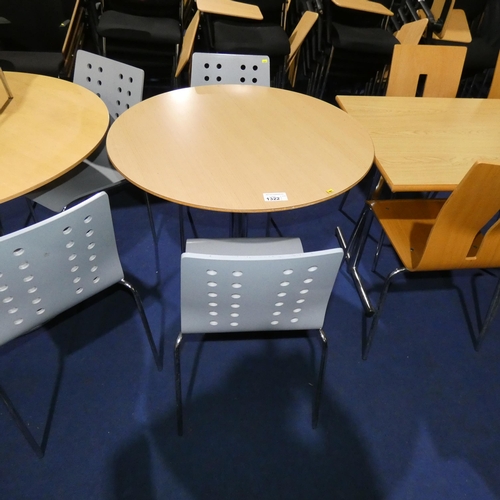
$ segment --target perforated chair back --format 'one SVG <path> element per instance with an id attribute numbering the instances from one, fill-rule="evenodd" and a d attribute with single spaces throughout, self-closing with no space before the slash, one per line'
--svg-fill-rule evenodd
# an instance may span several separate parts
<path id="1" fill-rule="evenodd" d="M 144 70 L 92 53 L 82 50 L 78 50 L 76 58 L 73 82 L 83 86 L 96 94 L 105 102 L 111 117 L 115 119 L 122 113 L 142 100 L 144 81 Z"/>
<path id="2" fill-rule="evenodd" d="M 221 84 L 234 84 L 251 85 L 270 86 L 270 62 L 269 57 L 260 55 L 225 54 L 217 53 L 193 53 L 192 57 L 191 78 L 191 86 L 197 86 Z"/>
<path id="3" fill-rule="evenodd" d="M 102 192 L 78 205 L 43 221 L 0 238 L 0 345 L 37 327 L 64 311 L 123 279 L 123 273 L 117 251 L 107 193 Z"/>
<path id="4" fill-rule="evenodd" d="M 254 249 L 249 255 L 219 255 L 211 253 L 184 253 L 181 258 L 181 333 L 243 332 L 318 329 L 322 328 L 328 303 L 344 252 L 337 248 L 322 251 L 259 255 Z"/>
<path id="5" fill-rule="evenodd" d="M 414 97 L 418 95 L 425 97 L 456 97 L 462 74 L 467 48 L 456 46 L 419 45 L 399 44 L 394 47 L 386 94 L 387 96 L 408 97 Z"/>

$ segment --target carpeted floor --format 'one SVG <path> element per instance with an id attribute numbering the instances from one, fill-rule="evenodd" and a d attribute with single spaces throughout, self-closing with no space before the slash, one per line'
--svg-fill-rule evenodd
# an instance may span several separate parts
<path id="1" fill-rule="evenodd" d="M 277 499 L 492 500 L 500 497 L 500 399 L 497 385 L 500 375 L 500 338 L 497 318 L 479 354 L 474 351 L 470 337 L 471 328 L 477 329 L 476 296 L 483 315 L 497 278 L 481 272 L 445 273 L 399 281 L 391 292 L 368 361 L 361 361 L 361 336 L 368 323 L 344 266 L 335 286 L 325 324 L 330 347 L 318 430 L 310 429 L 312 394 L 321 349 L 315 336 L 275 340 L 187 341 L 183 351 L 185 436 L 176 436 L 173 358 L 173 345 L 179 329 L 179 246 L 177 206 L 157 200 L 153 206 L 159 237 L 158 256 L 154 249 L 143 199 L 132 187 L 113 193 L 111 199 L 119 252 L 128 278 L 140 288 L 157 343 L 163 348 L 164 370 L 157 372 L 131 299 L 124 291 L 112 290 L 0 349 L 0 380 L 40 443 L 46 436 L 46 457 L 38 460 L 0 404 L 0 499 L 40 499 L 174 499 Z M 316 206 L 274 215 L 283 235 L 301 237 L 306 251 L 337 246 L 334 230 L 339 223 L 349 235 L 353 223 L 338 211 L 339 198 Z M 229 215 L 193 211 L 200 234 L 207 237 L 228 236 Z M 15 200 L 0 207 L 5 233 L 23 226 L 28 212 L 24 200 Z M 361 268 L 372 293 L 380 288 L 381 278 L 369 271 L 375 243 L 369 240 Z M 346 211 L 355 218 L 364 199 L 361 184 L 348 199 Z M 385 248 L 378 269 L 385 274 L 397 265 L 392 250 Z M 264 235 L 265 217 L 250 216 L 250 235 Z"/>

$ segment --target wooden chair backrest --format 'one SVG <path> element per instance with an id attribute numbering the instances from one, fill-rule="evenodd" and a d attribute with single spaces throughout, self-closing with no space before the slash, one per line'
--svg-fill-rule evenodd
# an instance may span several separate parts
<path id="1" fill-rule="evenodd" d="M 414 270 L 428 270 L 474 268 L 489 268 L 500 267 L 500 220 L 496 220 L 489 228 L 484 229 L 496 216 L 500 208 L 500 164 L 481 163 L 476 162 L 443 205 L 430 232 L 420 260 Z"/>
<path id="2" fill-rule="evenodd" d="M 425 74 L 425 80 L 422 97 L 456 97 L 461 77 L 467 49 L 466 47 L 452 46 L 416 45 L 401 44 L 395 46 L 391 63 L 386 96 L 413 97 L 418 95 Z"/>
<path id="3" fill-rule="evenodd" d="M 496 65 L 491 84 L 488 96 L 488 98 L 500 98 L 500 52 L 497 60 Z"/>

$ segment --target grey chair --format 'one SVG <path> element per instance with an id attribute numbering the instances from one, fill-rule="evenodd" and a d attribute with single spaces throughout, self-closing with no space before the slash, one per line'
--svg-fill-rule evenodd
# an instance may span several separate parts
<path id="1" fill-rule="evenodd" d="M 73 81 L 77 84 L 84 86 L 98 95 L 104 102 L 108 109 L 111 122 L 117 118 L 125 111 L 142 100 L 144 81 L 144 70 L 85 51 L 79 50 L 76 57 L 75 69 Z M 41 205 L 54 212 L 60 212 L 65 210 L 73 204 L 97 192 L 118 187 L 126 182 L 124 177 L 110 164 L 104 140 L 99 148 L 90 158 L 85 160 L 66 174 L 52 182 L 28 194 L 27 198 L 33 203 Z M 146 196 L 149 219 L 154 241 L 156 242 L 156 234 L 148 196 Z M 30 204 L 34 220 L 35 216 L 32 204 Z"/>
<path id="2" fill-rule="evenodd" d="M 181 347 L 184 336 L 197 333 L 223 333 L 264 332 L 272 339 L 277 332 L 315 329 L 319 331 L 322 347 L 322 353 L 312 412 L 312 427 L 317 427 L 327 348 L 327 339 L 323 329 L 324 319 L 334 283 L 343 257 L 341 248 L 304 253 L 300 238 L 236 238 L 232 239 L 198 239 L 188 240 L 185 253 L 181 255 L 181 329 L 174 347 L 178 435 L 183 434 L 183 414 L 181 376 Z"/>
<path id="3" fill-rule="evenodd" d="M 196 86 L 228 84 L 271 86 L 270 60 L 268 56 L 239 54 L 202 53 L 196 52 L 191 55 L 191 86 Z M 233 234 L 241 232 L 246 225 L 244 214 L 232 214 L 231 225 Z M 181 250 L 185 252 L 184 206 L 179 205 L 179 215 Z M 190 208 L 186 207 L 188 219 L 194 236 L 198 238 L 198 235 Z M 267 225 L 267 234 L 271 223 L 276 227 L 269 213 Z"/>
<path id="4" fill-rule="evenodd" d="M 158 370 L 163 367 L 139 294 L 132 284 L 125 280 L 116 245 L 107 193 L 101 192 L 62 213 L 0 238 L 0 346 L 20 336 L 27 334 L 63 312 L 106 289 L 118 283 L 132 293 Z M 4 391 L 0 386 L 0 396 L 17 425 L 38 457 L 42 457 L 45 451 L 43 442 L 40 446 Z"/>
<path id="5" fill-rule="evenodd" d="M 196 52 L 192 54 L 191 71 L 191 86 L 198 86 L 220 84 L 234 84 L 270 86 L 270 61 L 268 56 L 235 54 L 205 53 Z"/>

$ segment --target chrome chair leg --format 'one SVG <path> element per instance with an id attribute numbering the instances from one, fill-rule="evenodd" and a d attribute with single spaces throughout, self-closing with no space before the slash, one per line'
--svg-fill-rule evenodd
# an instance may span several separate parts
<path id="1" fill-rule="evenodd" d="M 385 233 L 386 232 L 382 231 L 379 238 L 374 258 L 372 265 L 371 272 L 375 272 L 377 267 L 380 255 L 385 239 Z"/>
<path id="2" fill-rule="evenodd" d="M 363 343 L 362 350 L 362 359 L 366 360 L 368 356 L 378 323 L 381 311 L 386 299 L 387 293 L 394 277 L 403 272 L 407 272 L 407 269 L 403 267 L 404 268 L 398 268 L 391 272 L 387 277 L 384 284 L 375 313 L 373 317 L 369 332 L 366 339 Z"/>
<path id="3" fill-rule="evenodd" d="M 360 297 L 363 306 L 367 315 L 373 315 L 374 309 L 366 292 L 357 268 L 361 254 L 365 244 L 371 222 L 371 217 L 372 213 L 367 205 L 363 211 L 356 225 L 348 243 L 344 237 L 340 227 L 336 227 L 336 235 L 340 245 L 344 251 L 344 256 L 348 270 L 352 277 L 357 291 Z"/>
<path id="4" fill-rule="evenodd" d="M 498 282 L 485 319 L 481 329 L 476 338 L 474 347 L 476 351 L 479 351 L 480 346 L 488 329 L 490 325 L 497 313 L 498 309 L 500 305 L 500 279 Z"/>
<path id="5" fill-rule="evenodd" d="M 320 338 L 322 346 L 322 350 L 319 373 L 318 378 L 315 395 L 313 406 L 312 419 L 312 428 L 316 430 L 318 423 L 320 406 L 323 387 L 324 381 L 324 375 L 326 363 L 327 355 L 327 351 L 328 345 L 327 338 L 323 330 L 319 329 Z"/>
<path id="6" fill-rule="evenodd" d="M 146 334 L 153 356 L 158 371 L 161 371 L 163 366 L 161 356 L 154 342 L 153 336 L 145 313 L 142 301 L 138 292 L 133 285 L 124 279 L 121 279 L 119 283 L 132 293 Z"/>
<path id="7" fill-rule="evenodd" d="M 183 413 L 182 398 L 181 375 L 181 365 L 180 354 L 182 339 L 182 333 L 179 333 L 175 344 L 174 351 L 175 378 L 176 400 L 177 426 L 177 432 L 178 436 L 183 436 Z"/>
<path id="8" fill-rule="evenodd" d="M 38 458 L 42 459 L 44 455 L 44 451 L 35 439 L 27 426 L 24 422 L 9 398 L 1 386 L 0 387 L 0 398 L 5 405 L 9 413 Z"/>
<path id="9" fill-rule="evenodd" d="M 148 214 L 149 221 L 153 239 L 155 246 L 158 246 L 158 242 L 153 215 L 149 197 L 149 194 L 146 192 L 144 192 L 145 196 L 145 198 Z"/>

